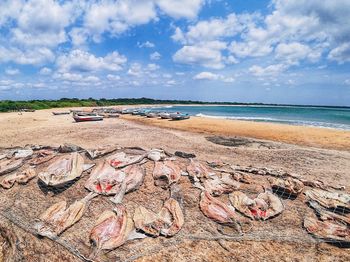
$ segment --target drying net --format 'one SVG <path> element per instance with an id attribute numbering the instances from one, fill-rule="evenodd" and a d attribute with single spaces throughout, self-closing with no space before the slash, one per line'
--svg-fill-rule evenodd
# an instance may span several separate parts
<path id="1" fill-rule="evenodd" d="M 349 226 L 350 222 L 349 207 L 350 199 L 344 188 L 334 185 L 327 185 L 320 181 L 307 181 L 301 176 L 267 168 L 235 166 L 231 163 L 205 162 L 194 159 L 177 157 L 168 153 L 163 156 L 178 165 L 182 175 L 176 182 L 181 189 L 182 201 L 181 205 L 184 216 L 184 223 L 180 231 L 173 237 L 161 237 L 131 240 L 114 249 L 101 252 L 93 259 L 97 261 L 133 261 L 139 258 L 158 254 L 163 258 L 169 256 L 169 251 L 179 256 L 168 260 L 191 260 L 187 251 L 207 253 L 213 252 L 221 255 L 219 251 L 211 250 L 212 243 L 216 242 L 224 252 L 247 258 L 247 254 L 251 254 L 252 243 L 274 245 L 278 252 L 279 244 L 288 245 L 301 254 L 324 248 L 328 252 L 338 252 L 349 247 L 350 239 Z M 100 195 L 89 201 L 82 217 L 57 234 L 40 236 L 36 225 L 46 210 L 60 201 L 67 201 L 67 207 L 90 194 L 84 186 L 95 167 L 114 153 L 126 151 L 119 147 L 100 149 L 91 154 L 79 147 L 56 148 L 39 146 L 25 147 L 33 151 L 17 155 L 19 148 L 0 150 L 0 164 L 1 182 L 13 174 L 21 174 L 29 168 L 33 168 L 37 176 L 22 180 L 16 178 L 10 187 L 1 189 L 0 233 L 2 244 L 0 259 L 4 257 L 8 261 L 19 261 L 28 258 L 41 258 L 46 256 L 52 259 L 89 261 L 91 252 L 90 233 L 100 215 L 106 210 L 112 210 L 115 206 L 108 196 Z M 141 165 L 145 170 L 145 176 L 142 185 L 136 190 L 125 195 L 122 202 L 131 217 L 137 207 L 143 206 L 158 213 L 164 202 L 170 195 L 170 188 L 155 186 L 153 176 L 155 161 L 163 161 L 162 157 L 158 159 L 148 159 L 142 148 L 132 152 L 143 157 L 136 161 L 134 155 L 128 159 L 133 159 L 132 165 Z M 238 190 L 248 198 L 244 201 L 237 202 L 234 211 L 236 215 L 233 219 L 249 222 L 249 228 L 239 232 L 228 223 L 219 222 L 214 218 L 216 214 L 207 214 L 199 204 L 203 190 L 209 193 L 216 199 L 233 210 L 230 194 Z M 73 175 L 68 179 L 56 185 L 47 185 L 39 175 L 45 173 L 53 163 L 62 156 L 78 153 L 84 160 L 84 167 L 81 174 Z M 282 206 L 278 211 L 270 199 L 261 200 L 258 195 L 264 192 L 269 192 L 281 202 Z M 200 170 L 193 173 L 188 172 L 188 167 L 192 162 L 202 163 L 210 175 L 202 174 Z M 23 159 L 23 164 L 11 166 L 17 159 Z M 71 171 L 74 167 L 66 164 L 61 169 Z M 246 245 L 240 246 L 239 250 L 232 250 L 237 243 Z M 198 254 L 191 258 L 193 260 L 203 258 Z M 55 257 L 54 252 L 68 254 Z M 268 253 L 265 258 L 273 256 L 269 251 L 261 250 Z M 198 243 L 198 249 L 191 243 Z"/>

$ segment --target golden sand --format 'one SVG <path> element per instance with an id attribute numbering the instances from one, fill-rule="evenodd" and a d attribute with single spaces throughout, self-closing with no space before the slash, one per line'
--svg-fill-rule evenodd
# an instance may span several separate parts
<path id="1" fill-rule="evenodd" d="M 190 119 L 181 121 L 175 121 L 152 118 L 146 118 L 138 116 L 123 115 L 122 118 L 149 125 L 186 131 L 194 132 L 227 136 L 239 136 L 255 138 L 300 145 L 331 149 L 345 150 L 350 151 L 350 131 L 345 131 L 332 129 L 298 126 L 270 123 L 263 123 L 247 121 L 216 119 L 200 117 L 191 117 Z"/>

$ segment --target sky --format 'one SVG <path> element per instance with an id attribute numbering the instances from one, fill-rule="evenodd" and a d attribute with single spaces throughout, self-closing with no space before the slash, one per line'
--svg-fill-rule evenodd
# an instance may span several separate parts
<path id="1" fill-rule="evenodd" d="M 327 105 L 350 106 L 350 0 L 344 0 L 225 0 L 94 0 L 90 1 L 74 0 L 0 0 L 0 100 L 10 99 L 15 100 L 76 98 L 131 98 L 146 97 L 150 98 L 213 101 Z"/>

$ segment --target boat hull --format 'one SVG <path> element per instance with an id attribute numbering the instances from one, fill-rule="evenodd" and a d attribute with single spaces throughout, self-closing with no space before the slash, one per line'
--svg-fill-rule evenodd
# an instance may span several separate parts
<path id="1" fill-rule="evenodd" d="M 73 117 L 76 122 L 82 122 L 97 121 L 102 121 L 103 119 L 103 117 L 101 116 L 76 116 L 74 117 Z"/>

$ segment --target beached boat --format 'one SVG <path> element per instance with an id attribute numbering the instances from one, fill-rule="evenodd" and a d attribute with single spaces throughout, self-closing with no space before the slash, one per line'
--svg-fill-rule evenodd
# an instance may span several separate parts
<path id="1" fill-rule="evenodd" d="M 67 111 L 62 111 L 64 112 L 52 112 L 53 115 L 67 115 L 71 113 Z"/>
<path id="2" fill-rule="evenodd" d="M 187 114 L 176 112 L 178 113 L 174 113 L 170 114 L 170 118 L 173 120 L 183 120 L 188 119 L 190 118 L 189 114 Z"/>
<path id="3" fill-rule="evenodd" d="M 149 118 L 157 118 L 158 117 L 158 113 L 156 112 L 148 112 L 147 114 L 146 112 L 146 117 Z"/>
<path id="4" fill-rule="evenodd" d="M 160 118 L 161 117 L 163 119 L 171 119 L 170 113 L 164 112 L 158 114 Z"/>
<path id="5" fill-rule="evenodd" d="M 76 122 L 80 122 L 93 121 L 99 121 L 103 120 L 103 116 L 90 114 L 85 115 L 75 114 L 73 117 Z"/>

